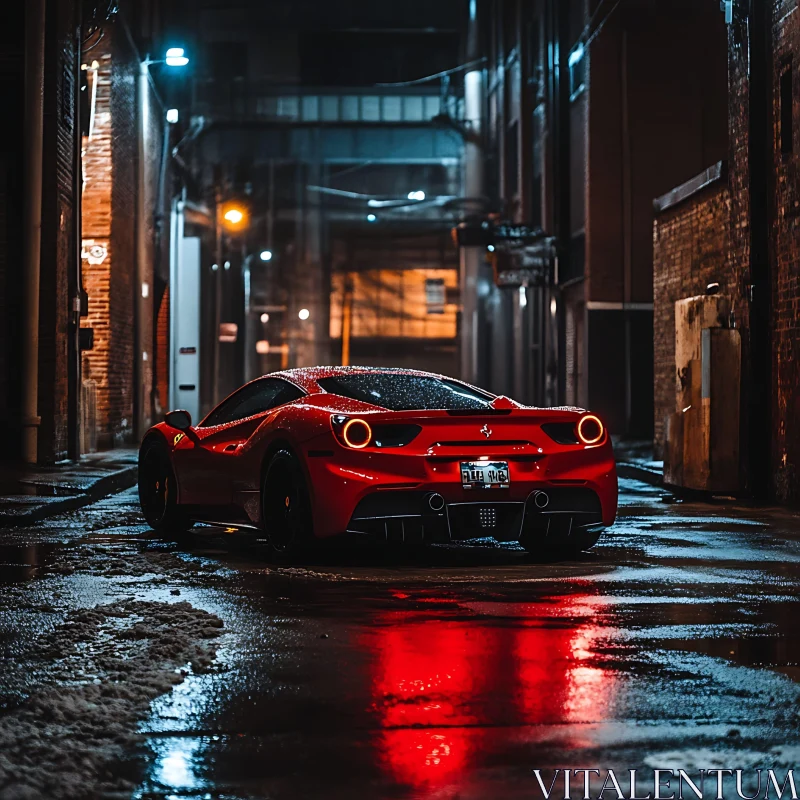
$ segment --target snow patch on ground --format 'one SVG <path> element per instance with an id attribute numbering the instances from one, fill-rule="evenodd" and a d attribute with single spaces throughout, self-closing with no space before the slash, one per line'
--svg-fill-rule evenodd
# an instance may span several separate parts
<path id="1" fill-rule="evenodd" d="M 104 797 L 129 797 L 136 784 L 143 751 L 136 724 L 147 715 L 152 700 L 183 681 L 188 673 L 208 671 L 216 655 L 216 639 L 224 625 L 219 618 L 186 602 L 162 603 L 126 599 L 118 602 L 70 612 L 63 623 L 37 641 L 35 657 L 30 657 L 30 668 L 37 671 L 37 683 L 25 702 L 0 717 L 0 796 L 6 800 L 30 800 L 46 797 L 52 800 Z"/>

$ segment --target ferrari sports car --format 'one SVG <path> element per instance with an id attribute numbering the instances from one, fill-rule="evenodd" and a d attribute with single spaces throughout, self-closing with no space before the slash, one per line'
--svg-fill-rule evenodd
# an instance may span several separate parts
<path id="1" fill-rule="evenodd" d="M 157 530 L 186 530 L 197 521 L 262 531 L 275 551 L 294 551 L 321 539 L 346 534 L 387 542 L 436 543 L 490 537 L 500 541 L 517 541 L 532 552 L 548 550 L 577 551 L 593 546 L 603 529 L 614 522 L 617 508 L 617 477 L 610 439 L 599 417 L 577 408 L 533 408 L 441 375 L 402 369 L 345 367 L 320 367 L 288 370 L 260 377 L 237 390 L 194 426 L 187 411 L 174 410 L 144 436 L 139 455 L 139 497 L 147 523 Z"/>

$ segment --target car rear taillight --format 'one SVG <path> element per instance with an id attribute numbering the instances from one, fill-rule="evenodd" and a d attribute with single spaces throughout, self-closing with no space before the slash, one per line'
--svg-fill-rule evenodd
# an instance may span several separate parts
<path id="1" fill-rule="evenodd" d="M 603 424 L 599 418 L 590 414 L 582 417 L 578 423 L 577 428 L 577 433 L 580 440 L 583 444 L 588 445 L 598 444 L 603 438 L 605 433 Z"/>
<path id="2" fill-rule="evenodd" d="M 422 430 L 421 426 L 414 424 L 379 424 L 372 427 L 365 419 L 343 415 L 332 415 L 331 422 L 333 432 L 340 444 L 351 449 L 362 449 L 368 446 L 379 448 L 391 448 L 402 447 L 410 443 Z"/>
<path id="3" fill-rule="evenodd" d="M 331 417 L 331 423 L 334 434 L 339 442 L 346 447 L 353 449 L 361 449 L 367 446 L 370 442 L 372 438 L 372 431 L 371 427 L 365 420 L 358 418 L 353 418 L 342 415 L 335 415 Z"/>
<path id="4" fill-rule="evenodd" d="M 591 414 L 587 414 L 579 419 L 577 423 L 571 422 L 543 423 L 540 427 L 551 439 L 559 444 L 573 444 L 594 445 L 601 443 L 605 436 L 604 426 L 599 418 Z"/>

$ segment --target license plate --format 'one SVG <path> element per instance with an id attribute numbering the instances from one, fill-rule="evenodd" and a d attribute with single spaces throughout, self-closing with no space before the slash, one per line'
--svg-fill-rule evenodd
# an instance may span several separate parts
<path id="1" fill-rule="evenodd" d="M 472 488 L 499 489 L 510 488 L 510 479 L 508 462 L 500 461 L 481 461 L 479 462 L 460 462 L 460 469 L 463 488 L 467 489 Z"/>

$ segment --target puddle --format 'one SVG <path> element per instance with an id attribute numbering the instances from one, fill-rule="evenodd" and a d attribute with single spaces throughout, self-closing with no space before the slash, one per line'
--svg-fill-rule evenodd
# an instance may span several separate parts
<path id="1" fill-rule="evenodd" d="M 52 565 L 55 560 L 54 556 L 60 545 L 53 543 L 40 543 L 36 544 L 11 545 L 0 544 L 0 583 L 32 580 L 37 576 L 41 569 Z"/>
<path id="2" fill-rule="evenodd" d="M 0 496 L 33 496 L 42 497 L 73 496 L 83 493 L 80 488 L 61 485 L 50 484 L 20 480 L 0 483 Z"/>
<path id="3" fill-rule="evenodd" d="M 660 644 L 664 649 L 687 651 L 732 661 L 741 666 L 766 668 L 780 671 L 796 681 L 800 681 L 800 639 L 791 633 L 779 634 L 773 635 L 765 635 L 746 638 L 720 637 L 716 638 L 680 639 L 663 640 Z M 790 626 L 792 617 L 787 617 L 785 626 Z"/>

